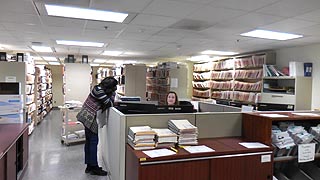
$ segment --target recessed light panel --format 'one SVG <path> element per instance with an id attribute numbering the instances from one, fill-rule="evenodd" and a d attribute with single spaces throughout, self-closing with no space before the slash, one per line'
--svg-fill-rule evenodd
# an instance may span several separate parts
<path id="1" fill-rule="evenodd" d="M 51 5 L 45 4 L 45 7 L 49 16 L 55 16 L 73 18 L 77 18 L 81 19 L 92 20 L 105 21 L 122 23 L 126 18 L 129 14 L 115 12 L 98 10 L 81 8 L 64 6 L 55 5 Z"/>
<path id="2" fill-rule="evenodd" d="M 52 47 L 42 46 L 33 46 L 31 47 L 34 51 L 39 52 L 53 52 L 51 48 Z"/>
<path id="3" fill-rule="evenodd" d="M 60 45 L 78 46 L 96 47 L 103 47 L 104 45 L 104 43 L 94 42 L 87 42 L 77 41 L 61 40 L 56 40 L 56 43 Z"/>
<path id="4" fill-rule="evenodd" d="M 208 50 L 201 52 L 201 54 L 214 55 L 222 55 L 223 56 L 234 55 L 239 54 L 237 52 L 225 51 L 221 51 L 211 50 Z"/>
<path id="5" fill-rule="evenodd" d="M 124 53 L 121 51 L 105 51 L 101 54 L 103 55 L 114 56 L 118 56 Z"/>
<path id="6" fill-rule="evenodd" d="M 243 36 L 259 38 L 267 39 L 278 40 L 287 40 L 299 38 L 304 37 L 301 35 L 287 33 L 279 32 L 264 30 L 255 30 L 245 33 L 239 35 Z"/>

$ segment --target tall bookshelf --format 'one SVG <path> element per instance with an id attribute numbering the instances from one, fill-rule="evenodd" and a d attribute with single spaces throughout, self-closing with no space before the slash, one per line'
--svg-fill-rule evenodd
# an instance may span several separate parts
<path id="1" fill-rule="evenodd" d="M 212 62 L 203 63 L 194 65 L 193 82 L 193 99 L 196 100 L 210 101 L 213 99 L 224 104 L 257 104 L 261 99 L 263 72 L 263 64 L 275 64 L 275 52 L 263 52 L 259 53 L 247 54 L 239 56 L 231 57 Z"/>
<path id="2" fill-rule="evenodd" d="M 37 65 L 36 68 L 36 94 L 37 114 L 36 120 L 36 124 L 40 123 L 47 114 L 51 111 L 53 102 L 52 97 L 53 97 L 52 88 L 52 73 L 50 69 L 43 65 Z"/>
<path id="3" fill-rule="evenodd" d="M 32 57 L 26 56 L 25 55 L 24 59 L 29 62 L 11 62 L 1 61 L 0 64 L 0 81 L 6 82 L 8 78 L 13 79 L 17 82 L 20 82 L 21 94 L 23 95 L 24 107 L 25 111 L 24 118 L 26 123 L 29 123 L 29 134 L 31 134 L 34 129 L 36 115 L 35 110 L 36 112 L 35 93 L 35 70 L 33 62 L 27 60 Z"/>

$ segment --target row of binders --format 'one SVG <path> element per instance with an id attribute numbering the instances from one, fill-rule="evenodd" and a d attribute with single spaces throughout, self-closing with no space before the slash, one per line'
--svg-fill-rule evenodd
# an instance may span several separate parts
<path id="1" fill-rule="evenodd" d="M 157 147 L 166 148 L 175 147 L 176 144 L 183 145 L 198 145 L 198 129 L 187 120 L 169 120 L 168 124 L 168 128 L 154 129 L 149 126 L 135 126 L 129 128 L 128 137 L 128 143 L 133 149 L 138 150 L 153 149 Z"/>

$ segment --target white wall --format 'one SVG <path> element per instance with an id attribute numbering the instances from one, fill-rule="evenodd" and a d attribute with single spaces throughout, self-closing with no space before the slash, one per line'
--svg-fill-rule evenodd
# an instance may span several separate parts
<path id="1" fill-rule="evenodd" d="M 280 69 L 282 67 L 289 66 L 289 61 L 308 62 L 312 62 L 313 64 L 313 69 L 312 76 L 313 80 L 312 84 L 312 109 L 320 107 L 320 92 L 319 94 L 320 86 L 320 44 L 315 44 L 313 45 L 304 46 L 300 47 L 296 47 L 281 49 L 276 51 L 276 59 L 277 65 Z"/>
<path id="2" fill-rule="evenodd" d="M 65 78 L 66 88 L 65 99 L 66 101 L 75 100 L 83 102 L 85 101 L 90 92 L 91 76 L 91 68 L 89 64 L 65 63 Z"/>

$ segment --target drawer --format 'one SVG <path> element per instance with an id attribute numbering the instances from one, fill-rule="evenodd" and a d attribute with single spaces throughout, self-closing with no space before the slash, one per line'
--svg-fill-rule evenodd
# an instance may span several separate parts
<path id="1" fill-rule="evenodd" d="M 284 94 L 268 93 L 262 93 L 261 96 L 261 102 L 264 103 L 281 104 L 291 104 L 295 105 L 295 95 Z"/>

